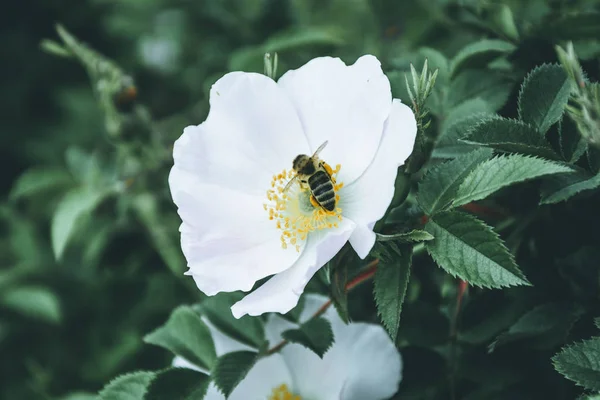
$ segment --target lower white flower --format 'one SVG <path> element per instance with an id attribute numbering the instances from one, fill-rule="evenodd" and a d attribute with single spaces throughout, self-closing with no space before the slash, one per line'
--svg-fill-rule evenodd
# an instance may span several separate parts
<path id="1" fill-rule="evenodd" d="M 234 305 L 232 311 L 235 317 L 273 312 L 285 313 L 294 307 L 310 278 L 349 241 L 361 259 L 366 257 L 375 242 L 374 225 L 384 214 L 392 199 L 397 168 L 404 163 L 412 151 L 417 129 L 414 115 L 410 108 L 391 96 L 390 84 L 375 56 L 363 56 L 350 66 L 335 58 L 326 57 L 314 59 L 299 69 L 287 72 L 276 82 L 262 74 L 237 72 L 229 73 L 216 82 L 211 89 L 209 115 L 202 125 L 187 127 L 174 145 L 174 164 L 169 177 L 171 192 L 181 218 L 181 243 L 189 269 L 199 289 L 208 295 L 239 290 L 250 291 L 257 281 L 274 274 L 266 283 Z M 285 185 L 298 173 L 291 168 L 298 155 L 312 156 L 322 143 L 328 143 L 318 155 L 317 170 L 323 170 L 317 180 L 302 184 L 297 178 L 286 192 Z M 303 177 L 315 176 L 309 167 Z"/>
<path id="2" fill-rule="evenodd" d="M 345 324 L 331 307 L 323 316 L 330 321 L 335 338 L 335 342 L 322 359 L 306 348 L 298 344 L 287 344 L 280 352 L 266 357 L 258 361 L 231 394 L 228 400 L 378 400 L 387 399 L 397 392 L 402 372 L 402 362 L 400 354 L 385 331 L 381 326 L 367 323 L 355 323 Z M 276 315 L 270 315 L 265 328 L 266 335 L 271 347 L 281 341 L 281 332 L 297 327 L 290 322 Z M 250 349 L 246 346 L 226 336 L 208 322 L 218 356 L 229 352 Z M 321 296 L 307 295 L 305 304 L 300 320 L 305 322 L 326 300 Z M 222 400 L 226 399 L 212 382 L 204 400 Z M 178 355 L 172 362 L 175 367 L 189 368 L 205 372 Z"/>

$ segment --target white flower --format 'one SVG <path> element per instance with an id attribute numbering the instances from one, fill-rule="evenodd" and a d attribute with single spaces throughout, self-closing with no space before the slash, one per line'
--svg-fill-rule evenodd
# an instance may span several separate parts
<path id="1" fill-rule="evenodd" d="M 378 325 L 363 323 L 344 324 L 333 307 L 331 307 L 323 316 L 331 322 L 335 342 L 322 359 L 306 348 L 298 344 L 287 344 L 280 352 L 259 360 L 230 395 L 229 400 L 373 400 L 387 399 L 397 392 L 401 378 L 402 368 L 401 356 L 385 331 Z M 218 356 L 232 351 L 249 350 L 249 347 L 226 336 L 207 322 L 213 338 Z M 271 347 L 281 341 L 281 332 L 297 326 L 272 313 L 264 329 Z M 306 295 L 306 303 L 300 319 L 303 323 L 324 303 L 324 297 L 315 295 Z M 226 399 L 211 382 L 205 400 L 222 400 Z M 206 372 L 177 355 L 173 361 L 175 367 L 189 368 Z"/>
<path id="2" fill-rule="evenodd" d="M 262 74 L 237 72 L 228 73 L 213 85 L 210 95 L 210 113 L 202 125 L 187 127 L 174 146 L 174 164 L 169 177 L 171 192 L 181 218 L 181 243 L 189 269 L 199 289 L 208 295 L 239 290 L 250 291 L 258 280 L 275 275 L 263 285 L 234 305 L 232 311 L 235 317 L 273 312 L 285 313 L 294 307 L 310 278 L 349 241 L 361 259 L 366 257 L 375 242 L 374 225 L 384 214 L 392 199 L 397 168 L 404 163 L 412 151 L 416 134 L 416 120 L 410 108 L 391 96 L 390 84 L 375 56 L 360 57 L 352 66 L 346 66 L 340 59 L 327 57 L 314 59 L 299 69 L 287 72 L 276 82 Z M 292 162 L 298 154 L 311 155 L 325 141 L 329 142 L 318 157 L 331 166 L 338 198 L 335 210 L 331 213 L 311 204 L 310 193 L 295 183 L 285 195 L 282 189 L 292 176 Z"/>

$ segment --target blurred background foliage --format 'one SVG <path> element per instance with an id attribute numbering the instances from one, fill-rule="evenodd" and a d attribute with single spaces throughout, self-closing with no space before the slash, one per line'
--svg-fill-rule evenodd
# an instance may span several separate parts
<path id="1" fill-rule="evenodd" d="M 334 55 L 352 64 L 363 53 L 377 54 L 392 83 L 394 96 L 409 102 L 403 78 L 411 62 L 419 69 L 427 57 L 431 68 L 439 68 L 438 82 L 429 102 L 435 132 L 441 133 L 458 116 L 495 112 L 516 118 L 518 86 L 534 65 L 557 61 L 554 45 L 571 39 L 590 79 L 599 80 L 600 33 L 597 0 L 486 1 L 482 0 L 226 0 L 204 1 L 160 0 L 69 0 L 51 1 L 33 0 L 7 5 L 0 15 L 0 42 L 5 56 L 0 66 L 0 164 L 2 169 L 0 215 L 0 399 L 85 399 L 118 374 L 139 369 L 159 369 L 169 364 L 171 355 L 156 347 L 143 345 L 142 337 L 165 321 L 174 307 L 202 299 L 192 280 L 182 276 L 186 264 L 179 249 L 178 218 L 169 195 L 167 181 L 173 143 L 186 125 L 200 123 L 208 112 L 208 88 L 221 76 L 230 70 L 262 71 L 264 52 L 279 52 L 279 75 L 317 56 Z M 598 210 L 594 201 L 536 209 L 537 191 L 527 188 L 496 199 L 513 219 L 527 221 L 505 237 L 535 288 L 469 292 L 458 337 L 462 345 L 452 357 L 440 349 L 451 339 L 450 317 L 457 289 L 456 282 L 425 257 L 417 256 L 400 332 L 406 368 L 399 398 L 447 398 L 448 385 L 458 385 L 459 398 L 574 398 L 579 390 L 554 371 L 549 360 L 569 330 L 554 326 L 556 335 L 537 347 L 517 346 L 487 355 L 487 345 L 534 305 L 549 301 L 583 299 L 598 310 L 598 272 L 585 267 L 598 258 Z M 56 23 L 114 62 L 102 70 L 42 51 L 39 42 L 48 38 L 58 42 Z M 484 38 L 502 40 L 509 46 L 498 60 L 481 60 L 480 69 L 463 69 L 448 62 L 466 45 Z M 350 296 L 350 309 L 355 318 L 376 320 L 370 285 L 364 285 Z M 433 154 L 434 158 L 453 157 L 452 134 L 447 132 Z M 571 339 L 590 337 L 593 326 L 589 321 L 574 326 Z M 117 87 L 108 88 L 102 74 L 108 70 L 118 75 Z M 568 316 L 582 313 L 566 306 Z M 570 329 L 575 317 L 563 321 Z"/>

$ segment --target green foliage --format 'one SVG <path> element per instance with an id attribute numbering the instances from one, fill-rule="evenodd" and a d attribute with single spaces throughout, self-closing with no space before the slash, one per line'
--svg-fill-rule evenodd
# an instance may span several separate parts
<path id="1" fill-rule="evenodd" d="M 297 343 L 309 349 L 322 358 L 324 354 L 328 351 L 334 341 L 334 335 L 329 321 L 323 318 L 314 318 L 301 325 L 299 329 L 291 329 L 283 332 L 282 334 L 283 338 L 293 343 Z"/>
<path id="2" fill-rule="evenodd" d="M 147 371 L 141 371 L 123 375 L 118 377 L 105 386 L 99 394 L 100 400 L 138 400 L 143 399 L 147 391 L 147 387 L 155 376 L 155 373 Z"/>
<path id="3" fill-rule="evenodd" d="M 169 350 L 176 354 L 197 365 L 206 369 L 212 368 L 216 359 L 216 354 L 210 330 L 197 314 L 190 307 L 182 306 L 173 311 L 168 321 L 163 325 L 144 337 L 146 343 L 157 345 Z"/>
<path id="4" fill-rule="evenodd" d="M 419 185 L 418 198 L 419 204 L 427 215 L 431 215 L 450 206 L 457 193 L 460 186 L 463 181 L 478 165 L 487 160 L 492 156 L 492 151 L 488 149 L 479 149 L 432 168 L 427 174 Z"/>
<path id="5" fill-rule="evenodd" d="M 227 398 L 235 388 L 247 374 L 260 357 L 258 353 L 247 351 L 237 351 L 220 356 L 211 374 L 215 384 Z"/>
<path id="6" fill-rule="evenodd" d="M 499 288 L 518 285 L 530 285 L 515 263 L 513 257 L 497 235 L 492 230 L 489 226 L 474 217 L 460 212 L 450 211 L 440 213 L 431 218 L 425 228 L 436 238 L 426 244 L 426 248 L 438 265 L 452 275 L 458 277 L 472 285 L 490 288 Z"/>
<path id="7" fill-rule="evenodd" d="M 412 246 L 408 245 L 403 245 L 399 246 L 387 246 L 388 253 L 381 257 L 375 276 L 374 283 L 374 295 L 377 306 L 378 313 L 384 325 L 394 342 L 396 342 L 400 325 L 400 316 L 405 298 L 407 288 L 409 280 L 412 258 Z"/>
<path id="8" fill-rule="evenodd" d="M 39 286 L 16 286 L 0 292 L 0 306 L 14 311 L 24 316 L 56 324 L 61 321 L 62 313 L 60 304 L 57 295 L 47 288 Z"/>
<path id="9" fill-rule="evenodd" d="M 525 314 L 520 318 L 505 332 L 499 335 L 489 346 L 489 352 L 494 351 L 498 346 L 515 341 L 530 338 L 535 338 L 534 347 L 539 347 L 547 343 L 549 335 L 553 340 L 549 347 L 557 344 L 564 340 L 573 324 L 580 314 L 580 309 L 573 304 L 559 303 L 551 303 L 538 306 Z"/>
<path id="10" fill-rule="evenodd" d="M 573 172 L 575 173 L 557 175 L 552 177 L 546 181 L 542 189 L 541 204 L 551 204 L 565 201 L 578 194 L 581 192 L 597 189 L 600 185 L 600 173 L 590 177 L 589 174 L 581 172 Z"/>
<path id="11" fill-rule="evenodd" d="M 547 140 L 537 132 L 534 128 L 527 124 L 517 120 L 498 118 L 491 118 L 482 121 L 474 126 L 464 141 L 470 143 L 492 148 L 498 151 L 513 153 L 512 152 L 554 159 L 559 158 L 552 148 Z"/>
<path id="12" fill-rule="evenodd" d="M 348 65 L 364 54 L 376 54 L 391 84 L 392 94 L 416 112 L 420 131 L 411 158 L 398 172 L 393 199 L 385 215 L 375 225 L 376 243 L 367 260 L 360 260 L 349 244 L 314 275 L 306 291 L 328 295 L 344 320 L 382 324 L 394 339 L 403 359 L 402 380 L 394 399 L 592 399 L 597 397 L 598 267 L 600 128 L 599 2 L 592 0 L 462 1 L 320 0 L 184 2 L 119 0 L 15 3 L 6 13 L 0 43 L 8 57 L 0 66 L 3 94 L 0 142 L 4 198 L 0 210 L 0 398 L 90 400 L 109 380 L 100 399 L 201 399 L 210 381 L 230 393 L 258 360 L 282 348 L 266 350 L 270 316 L 234 318 L 229 308 L 245 294 L 223 293 L 206 298 L 184 272 L 187 266 L 179 242 L 179 219 L 167 186 L 173 144 L 185 126 L 201 124 L 210 110 L 208 95 L 211 85 L 228 71 L 264 72 L 274 79 L 318 56 L 340 57 Z M 328 321 L 319 317 L 283 334 L 322 356 L 332 343 Z M 256 352 L 217 354 L 205 321 Z M 170 368 L 175 353 L 210 371 L 210 376 L 191 370 Z M 283 317 L 297 324 L 306 299 L 301 295 L 299 306 Z M 270 69 L 265 69 L 265 52 L 271 52 Z"/>
<path id="13" fill-rule="evenodd" d="M 471 43 L 460 50 L 452 60 L 450 69 L 453 76 L 463 69 L 486 67 L 490 62 L 502 55 L 506 54 L 515 50 L 515 45 L 506 41 L 498 40 L 491 40 L 485 39 L 480 41 Z"/>
<path id="14" fill-rule="evenodd" d="M 598 391 L 600 390 L 600 338 L 596 337 L 591 339 L 568 346 L 562 349 L 559 353 L 554 356 L 552 360 L 557 371 L 564 375 L 567 378 L 588 389 Z"/>
<path id="15" fill-rule="evenodd" d="M 459 187 L 452 204 L 454 207 L 485 198 L 491 194 L 507 186 L 528 180 L 543 176 L 569 172 L 573 170 L 566 166 L 538 158 L 514 154 L 506 156 L 499 156 L 483 162 L 475 168 L 464 180 Z"/>
<path id="16" fill-rule="evenodd" d="M 557 65 L 549 65 L 545 64 L 534 69 L 526 78 L 522 85 L 519 95 L 519 112 L 520 118 L 524 121 L 532 124 L 540 134 L 544 134 L 549 128 L 561 118 L 568 101 L 571 91 L 572 85 L 567 76 L 561 67 Z"/>
<path id="17" fill-rule="evenodd" d="M 175 368 L 171 368 L 163 371 L 158 372 L 147 388 L 147 392 L 143 398 L 145 400 L 160 400 L 170 398 L 180 400 L 198 400 L 203 399 L 208 389 L 210 381 L 208 376 L 193 370 Z"/>

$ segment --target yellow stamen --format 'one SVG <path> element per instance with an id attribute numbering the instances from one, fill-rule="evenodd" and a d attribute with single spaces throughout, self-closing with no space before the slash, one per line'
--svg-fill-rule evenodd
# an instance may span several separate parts
<path id="1" fill-rule="evenodd" d="M 299 395 L 295 395 L 289 391 L 289 390 L 286 384 L 282 384 L 272 390 L 272 394 L 268 398 L 267 400 L 302 400 L 302 399 Z"/>
<path id="2" fill-rule="evenodd" d="M 282 231 L 281 236 L 282 248 L 287 248 L 290 244 L 299 252 L 301 248 L 300 241 L 305 241 L 309 233 L 317 230 L 337 228 L 342 218 L 342 209 L 338 206 L 332 211 L 328 211 L 321 207 L 311 193 L 307 185 L 301 185 L 298 180 L 290 187 L 288 191 L 284 192 L 285 186 L 295 176 L 295 172 L 283 170 L 282 172 L 274 175 L 269 189 L 266 193 L 268 201 L 263 206 L 268 212 L 269 220 L 276 220 L 276 227 Z M 328 165 L 324 163 L 324 167 L 331 176 L 336 193 L 343 185 L 343 183 L 337 183 L 335 179 L 341 167 L 339 163 L 334 170 Z M 337 204 L 340 198 L 337 192 L 335 198 Z"/>

